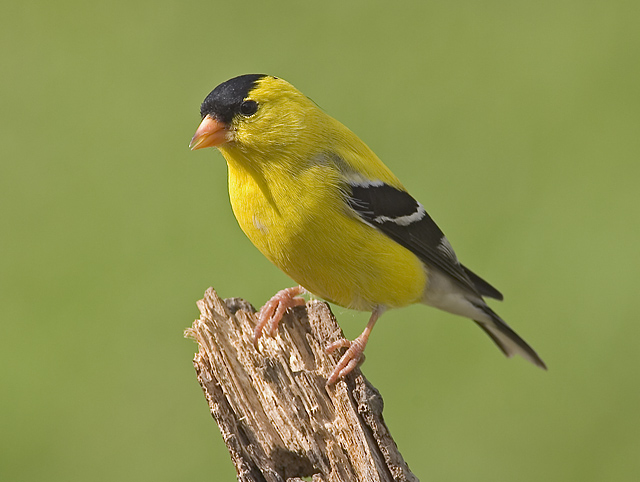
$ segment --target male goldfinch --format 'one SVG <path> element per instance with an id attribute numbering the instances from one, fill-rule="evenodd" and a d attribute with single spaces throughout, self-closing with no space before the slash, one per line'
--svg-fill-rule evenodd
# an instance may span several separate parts
<path id="1" fill-rule="evenodd" d="M 503 300 L 500 292 L 460 263 L 447 239 L 419 202 L 410 195 L 396 177 L 354 133 L 321 110 L 317 105 L 286 81 L 272 76 L 252 74 L 233 78 L 217 86 L 205 99 L 200 108 L 202 120 L 190 144 L 192 150 L 214 146 L 221 151 L 228 164 L 230 201 L 240 227 L 262 253 L 301 286 L 279 291 L 261 310 L 254 336 L 256 344 L 264 329 L 272 335 L 286 310 L 305 302 L 298 296 L 306 291 L 344 307 L 371 312 L 371 317 L 363 333 L 353 341 L 341 340 L 327 346 L 328 352 L 344 346 L 348 348 L 328 380 L 329 385 L 349 373 L 362 359 L 366 343 L 376 321 L 385 310 L 415 303 L 422 303 L 474 320 L 508 357 L 517 354 L 545 369 L 544 363 L 532 348 L 509 327 L 484 301 L 483 296 Z"/>

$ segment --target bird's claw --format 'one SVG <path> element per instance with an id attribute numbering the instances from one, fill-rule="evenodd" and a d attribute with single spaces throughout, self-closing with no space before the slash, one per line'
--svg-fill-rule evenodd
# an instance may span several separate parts
<path id="1" fill-rule="evenodd" d="M 365 358 L 364 353 L 364 349 L 366 345 L 366 340 L 361 336 L 352 341 L 345 339 L 341 339 L 331 343 L 324 349 L 329 354 L 340 348 L 347 348 L 347 350 L 341 358 L 332 372 L 327 381 L 327 385 L 332 385 L 339 379 L 343 378 L 364 362 Z"/>
<path id="2" fill-rule="evenodd" d="M 270 336 L 275 336 L 280 321 L 288 310 L 293 307 L 300 306 L 305 304 L 305 300 L 298 295 L 305 293 L 304 287 L 299 286 L 285 289 L 284 289 L 275 294 L 260 310 L 258 314 L 258 321 L 254 330 L 253 342 L 256 346 L 264 331 Z"/>

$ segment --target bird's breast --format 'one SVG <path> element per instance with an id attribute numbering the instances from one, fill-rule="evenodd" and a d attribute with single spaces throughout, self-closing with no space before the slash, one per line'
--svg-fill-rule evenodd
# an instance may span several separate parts
<path id="1" fill-rule="evenodd" d="M 415 255 L 375 229 L 356 218 L 346 205 L 340 187 L 339 173 L 314 165 L 290 178 L 287 172 L 256 173 L 229 163 L 229 188 L 232 207 L 241 228 L 257 248 L 272 262 L 297 282 L 314 294 L 345 307 L 368 311 L 379 305 L 390 307 L 403 306 L 421 301 L 426 284 L 425 267 Z"/>

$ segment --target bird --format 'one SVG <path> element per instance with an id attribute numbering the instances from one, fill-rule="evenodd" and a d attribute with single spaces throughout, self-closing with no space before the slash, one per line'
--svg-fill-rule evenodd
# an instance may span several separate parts
<path id="1" fill-rule="evenodd" d="M 261 308 L 253 337 L 257 348 L 261 335 L 276 335 L 279 322 L 288 310 L 306 302 L 302 296 L 307 293 L 343 307 L 372 313 L 364 330 L 355 340 L 341 339 L 328 345 L 325 350 L 330 353 L 340 348 L 347 348 L 326 382 L 330 385 L 345 377 L 364 360 L 364 349 L 376 322 L 387 310 L 420 303 L 475 321 L 507 357 L 518 355 L 546 370 L 546 365 L 534 350 L 489 307 L 484 298 L 503 300 L 503 295 L 490 284 L 460 263 L 449 241 L 421 204 L 412 197 L 394 174 L 363 141 L 344 125 L 326 113 L 313 101 L 285 80 L 266 74 L 244 74 L 221 83 L 208 94 L 200 106 L 201 121 L 190 143 L 191 151 L 213 146 L 221 152 L 228 165 L 228 184 L 231 207 L 241 229 L 263 255 L 299 285 L 278 292 Z"/>

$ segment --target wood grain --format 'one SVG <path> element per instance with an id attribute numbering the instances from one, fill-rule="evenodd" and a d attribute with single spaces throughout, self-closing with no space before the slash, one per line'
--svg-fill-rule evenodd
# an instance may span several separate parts
<path id="1" fill-rule="evenodd" d="M 250 304 L 238 298 L 220 299 L 213 288 L 209 288 L 198 304 L 201 315 L 184 334 L 197 341 L 199 348 L 193 362 L 211 412 L 219 427 L 236 469 L 239 481 L 287 481 L 306 480 L 333 482 L 352 481 L 417 481 L 400 454 L 382 418 L 383 400 L 358 369 L 333 386 L 327 387 L 326 380 L 343 351 L 332 354 L 325 353 L 324 346 L 344 336 L 327 304 L 319 301 L 312 301 L 287 313 L 281 323 L 276 337 L 262 336 L 256 349 L 252 340 L 256 312 Z"/>

